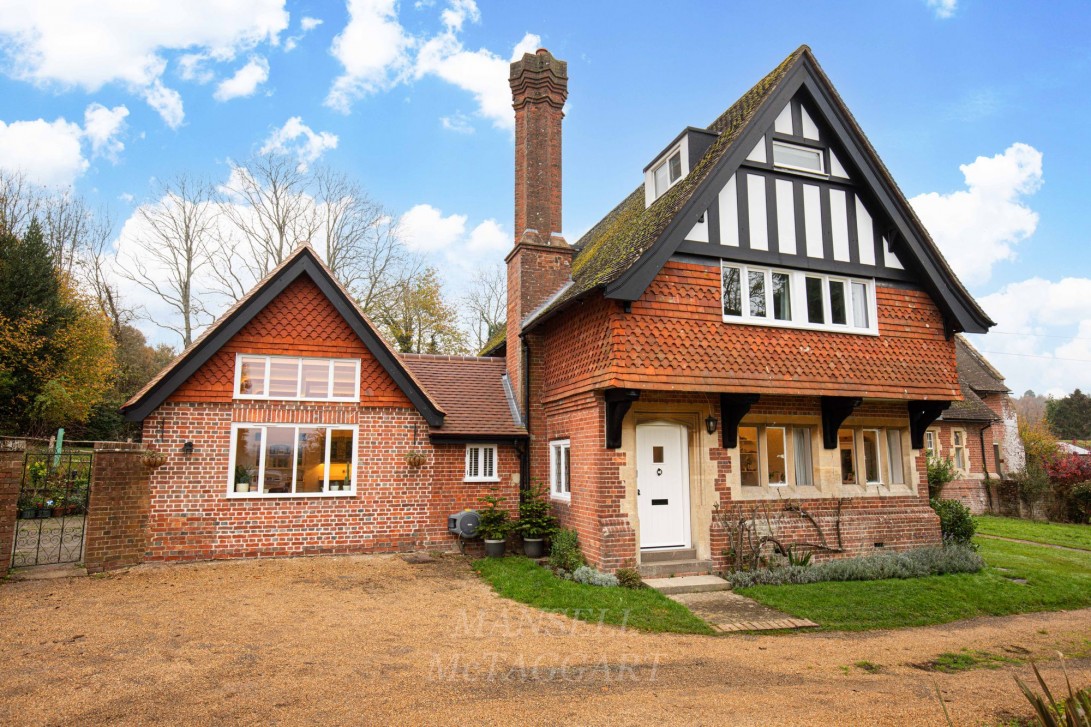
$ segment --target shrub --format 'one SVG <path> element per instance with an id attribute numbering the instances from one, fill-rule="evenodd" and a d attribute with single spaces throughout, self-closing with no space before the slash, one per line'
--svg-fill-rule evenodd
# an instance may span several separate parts
<path id="1" fill-rule="evenodd" d="M 477 532 L 483 539 L 492 540 L 500 540 L 505 538 L 510 529 L 511 525 L 508 512 L 499 506 L 506 498 L 493 494 L 478 498 L 486 505 L 479 510 L 480 523 Z M 499 490 L 492 488 L 494 493 Z"/>
<path id="2" fill-rule="evenodd" d="M 830 581 L 858 581 L 897 578 L 901 579 L 953 573 L 970 573 L 980 571 L 985 565 L 984 560 L 972 548 L 962 545 L 924 547 L 902 552 L 888 552 L 865 556 L 822 562 L 809 567 L 789 566 L 781 568 L 734 572 L 724 575 L 734 589 L 757 585 L 803 584 Z"/>
<path id="3" fill-rule="evenodd" d="M 976 530 L 976 524 L 968 508 L 959 501 L 955 500 L 931 500 L 930 504 L 939 516 L 941 524 L 941 531 L 944 542 L 962 545 L 970 545 Z"/>
<path id="4" fill-rule="evenodd" d="M 1032 506 L 1041 501 L 1050 489 L 1050 481 L 1047 473 L 1041 462 L 1028 456 L 1025 468 L 1015 473 L 1011 477 L 1018 490 L 1019 497 L 1025 505 Z"/>
<path id="5" fill-rule="evenodd" d="M 546 490 L 541 484 L 527 492 L 519 507 L 519 518 L 515 525 L 515 529 L 525 538 L 537 539 L 551 537 L 557 527 L 557 520 L 551 513 L 551 507 L 546 497 Z"/>
<path id="6" fill-rule="evenodd" d="M 1073 487 L 1071 491 L 1071 497 L 1075 505 L 1083 513 L 1083 522 L 1088 523 L 1091 519 L 1091 481 L 1081 483 Z"/>
<path id="7" fill-rule="evenodd" d="M 930 498 L 938 498 L 945 486 L 954 479 L 956 475 L 956 471 L 951 460 L 937 457 L 929 453 L 927 456 L 927 469 L 929 493 Z"/>
<path id="8" fill-rule="evenodd" d="M 581 565 L 571 573 L 571 580 L 580 583 L 597 586 L 608 587 L 615 587 L 619 585 L 619 579 L 614 575 L 601 572 L 586 565 Z"/>
<path id="9" fill-rule="evenodd" d="M 573 530 L 560 529 L 552 536 L 549 563 L 550 567 L 557 571 L 573 572 L 586 562 L 580 550 L 577 533 Z"/>
<path id="10" fill-rule="evenodd" d="M 631 568 L 621 568 L 615 574 L 619 585 L 625 588 L 634 589 L 638 589 L 646 587 L 638 571 Z"/>

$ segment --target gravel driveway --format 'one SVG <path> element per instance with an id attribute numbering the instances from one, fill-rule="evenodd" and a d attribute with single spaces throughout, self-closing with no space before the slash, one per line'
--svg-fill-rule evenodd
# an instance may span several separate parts
<path id="1" fill-rule="evenodd" d="M 451 556 L 424 565 L 410 565 L 395 556 L 310 558 L 149 567 L 103 577 L 0 584 L 0 724 L 299 724 L 561 724 L 942 724 L 942 716 L 932 689 L 935 676 L 957 725 L 989 724 L 1028 711 L 1011 674 L 1030 674 L 1027 666 L 934 675 L 913 666 L 944 652 L 970 648 L 1008 655 L 1084 652 L 1068 664 L 1074 682 L 1091 683 L 1091 610 L 976 620 L 953 625 L 857 635 L 817 634 L 706 637 L 645 634 L 550 616 L 499 598 L 473 576 L 465 560 Z M 881 667 L 872 675 L 852 665 L 865 659 Z M 1061 683 L 1055 660 L 1045 672 L 1052 685 Z"/>

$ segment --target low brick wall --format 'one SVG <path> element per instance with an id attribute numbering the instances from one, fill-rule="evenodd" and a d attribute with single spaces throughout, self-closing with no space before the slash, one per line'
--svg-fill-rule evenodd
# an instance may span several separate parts
<path id="1" fill-rule="evenodd" d="M 0 571 L 6 571 L 11 562 L 14 545 L 18 500 L 20 492 L 22 467 L 24 462 L 24 451 L 0 451 Z"/>
<path id="2" fill-rule="evenodd" d="M 147 545 L 149 509 L 149 472 L 141 462 L 141 444 L 104 443 L 95 446 L 92 480 L 86 523 L 85 567 L 89 573 L 118 569 L 143 562 Z"/>

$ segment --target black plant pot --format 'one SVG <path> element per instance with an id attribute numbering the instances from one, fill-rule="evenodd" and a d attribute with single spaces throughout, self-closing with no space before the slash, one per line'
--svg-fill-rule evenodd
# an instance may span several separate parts
<path id="1" fill-rule="evenodd" d="M 52 512 L 52 508 L 39 508 L 36 513 L 38 518 L 42 519 L 51 517 Z"/>
<path id="2" fill-rule="evenodd" d="M 540 538 L 523 538 L 523 546 L 524 554 L 530 558 L 541 558 L 544 554 L 544 539 Z"/>
<path id="3" fill-rule="evenodd" d="M 36 513 L 36 509 L 32 507 L 28 508 L 22 508 L 20 511 L 20 518 L 25 519 L 31 519 L 35 518 Z"/>
<path id="4" fill-rule="evenodd" d="M 485 554 L 489 557 L 504 557 L 506 545 L 506 540 L 490 540 L 486 539 L 484 542 Z"/>

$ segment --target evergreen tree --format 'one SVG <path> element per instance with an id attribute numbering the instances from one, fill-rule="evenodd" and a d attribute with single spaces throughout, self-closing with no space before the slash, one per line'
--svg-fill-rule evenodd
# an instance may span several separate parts
<path id="1" fill-rule="evenodd" d="M 1046 406 L 1046 417 L 1053 432 L 1058 438 L 1066 440 L 1091 438 L 1091 398 L 1076 388 L 1073 393 L 1060 399 L 1050 399 Z"/>

